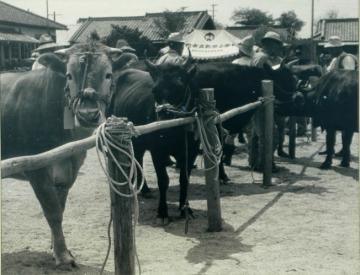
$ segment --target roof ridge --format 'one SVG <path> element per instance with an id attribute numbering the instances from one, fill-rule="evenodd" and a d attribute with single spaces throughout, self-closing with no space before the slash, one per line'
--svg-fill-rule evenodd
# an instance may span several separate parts
<path id="1" fill-rule="evenodd" d="M 142 19 L 146 17 L 144 16 L 110 16 L 108 17 L 94 17 L 80 18 L 79 17 L 78 22 L 95 21 L 119 20 L 120 19 Z"/>
<path id="2" fill-rule="evenodd" d="M 34 13 L 30 11 L 25 10 L 18 7 L 14 6 L 10 4 L 0 0 L 0 4 L 1 3 L 15 9 L 19 10 L 19 11 L 27 13 L 40 18 L 44 20 L 50 21 L 50 22 L 65 28 L 67 29 L 67 26 L 65 25 L 52 20 L 39 15 Z"/>
<path id="3" fill-rule="evenodd" d="M 169 12 L 176 13 L 180 13 L 193 14 L 206 12 L 206 10 L 202 10 L 197 11 L 171 11 Z M 155 16 L 163 14 L 163 13 L 167 11 L 163 11 L 161 12 L 145 13 L 145 16 Z"/>

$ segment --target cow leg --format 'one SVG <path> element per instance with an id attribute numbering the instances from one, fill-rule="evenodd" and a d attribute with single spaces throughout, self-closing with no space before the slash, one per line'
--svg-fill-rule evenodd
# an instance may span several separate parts
<path id="1" fill-rule="evenodd" d="M 166 170 L 166 166 L 164 160 L 166 160 L 167 155 L 162 153 L 159 149 L 151 150 L 151 154 L 155 170 L 157 177 L 158 184 L 160 196 L 159 201 L 158 212 L 157 216 L 161 221 L 162 225 L 165 225 L 169 223 L 168 209 L 167 202 L 167 192 L 169 184 L 169 178 Z"/>
<path id="2" fill-rule="evenodd" d="M 351 131 L 342 131 L 342 157 L 343 157 L 340 165 L 343 167 L 349 167 L 350 163 L 350 158 L 351 154 L 350 149 L 351 144 L 353 135 L 353 132 Z"/>
<path id="3" fill-rule="evenodd" d="M 335 141 L 336 139 L 336 131 L 333 129 L 326 129 L 326 149 L 327 155 L 325 161 L 321 164 L 320 169 L 330 169 L 332 164 L 332 160 L 334 152 Z"/>
<path id="4" fill-rule="evenodd" d="M 152 196 L 151 191 L 147 184 L 146 179 L 144 174 L 144 182 L 143 186 L 141 190 L 141 195 L 145 198 L 151 198 Z M 134 154 L 136 159 L 139 163 L 142 168 L 143 168 L 143 158 L 145 151 L 144 149 L 139 150 L 134 148 Z M 141 184 L 141 180 L 140 171 L 138 168 L 138 176 L 137 187 L 139 188 Z"/>
<path id="5" fill-rule="evenodd" d="M 285 118 L 277 115 L 274 116 L 274 117 L 277 128 L 277 137 L 278 141 L 277 148 L 277 153 L 279 157 L 289 158 L 291 156 L 284 151 L 283 146 L 285 139 Z M 274 131 L 276 131 L 275 129 Z M 275 146 L 274 148 L 276 148 Z"/>
<path id="6" fill-rule="evenodd" d="M 339 152 L 335 153 L 335 156 L 338 157 L 342 157 L 344 152 L 344 140 L 348 137 L 345 135 L 349 134 L 345 132 L 347 131 L 341 131 L 342 141 L 342 148 Z"/>
<path id="7" fill-rule="evenodd" d="M 53 238 L 54 258 L 55 258 L 56 266 L 60 267 L 68 268 L 76 266 L 74 259 L 68 250 L 66 246 L 65 240 L 62 229 L 63 209 L 57 194 L 56 188 L 49 173 L 46 169 L 42 169 L 35 172 L 28 173 L 29 179 L 36 196 L 40 203 L 44 213 L 46 219 L 50 227 Z"/>
<path id="8" fill-rule="evenodd" d="M 177 158 L 177 162 L 179 163 L 180 167 L 180 176 L 179 181 L 180 185 L 179 208 L 181 217 L 185 217 L 184 207 L 187 201 L 189 181 L 191 173 L 195 160 L 197 156 L 198 152 L 199 143 L 194 141 L 192 137 L 188 137 L 188 142 L 187 155 L 183 154 L 184 153 L 179 152 L 180 157 Z M 190 207 L 188 207 L 189 214 L 192 214 L 192 211 Z M 187 149 L 184 148 L 182 152 L 183 152 Z M 186 159 L 187 156 L 187 161 Z"/>

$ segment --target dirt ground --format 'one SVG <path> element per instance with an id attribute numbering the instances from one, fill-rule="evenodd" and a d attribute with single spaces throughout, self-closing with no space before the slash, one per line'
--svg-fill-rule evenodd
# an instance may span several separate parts
<path id="1" fill-rule="evenodd" d="M 140 220 L 136 232 L 138 252 L 141 264 L 142 274 L 216 275 L 249 274 L 335 274 L 359 274 L 359 231 L 358 134 L 354 138 L 352 149 L 353 158 L 350 169 L 338 167 L 340 160 L 334 159 L 334 170 L 324 171 L 317 169 L 323 159 L 317 152 L 324 149 L 324 136 L 320 134 L 318 142 L 308 143 L 306 138 L 297 138 L 297 159 L 293 160 L 276 159 L 281 170 L 274 178 L 276 186 L 265 189 L 252 181 L 251 174 L 246 167 L 246 155 L 240 147 L 232 166 L 227 168 L 228 175 L 233 179 L 232 184 L 221 186 L 221 204 L 224 230 L 218 233 L 206 233 L 207 226 L 205 190 L 203 172 L 195 170 L 191 179 L 189 194 L 190 204 L 197 218 L 190 222 L 188 235 L 184 235 L 184 220 L 177 220 L 164 227 L 156 226 L 157 189 L 153 168 L 148 154 L 145 161 L 146 176 L 156 195 L 154 199 L 140 199 Z M 52 274 L 65 274 L 56 269 L 51 256 L 49 230 L 39 205 L 28 183 L 6 178 L 2 183 L 2 274 L 24 274 L 29 275 Z M 89 155 L 74 186 L 70 192 L 64 219 L 64 230 L 68 245 L 80 267 L 69 274 L 98 274 L 105 256 L 107 247 L 107 226 L 109 218 L 109 190 L 93 149 Z M 178 186 L 178 172 L 172 168 L 168 168 L 171 178 L 168 198 L 170 215 L 177 216 Z M 114 267 L 111 253 L 106 269 L 106 274 L 112 274 Z M 260 180 L 262 175 L 254 173 L 255 180 Z"/>

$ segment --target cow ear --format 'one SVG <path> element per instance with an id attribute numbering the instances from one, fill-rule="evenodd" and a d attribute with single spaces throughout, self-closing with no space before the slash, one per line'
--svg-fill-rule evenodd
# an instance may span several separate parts
<path id="1" fill-rule="evenodd" d="M 131 53 L 123 53 L 115 60 L 113 60 L 113 66 L 112 64 L 113 70 L 113 71 L 120 70 L 136 62 L 138 62 L 138 58 L 135 54 Z"/>
<path id="2" fill-rule="evenodd" d="M 54 71 L 65 75 L 66 73 L 66 63 L 59 57 L 55 54 L 51 53 L 44 53 L 46 54 L 42 54 L 38 59 L 38 62 L 44 66 L 49 68 Z"/>

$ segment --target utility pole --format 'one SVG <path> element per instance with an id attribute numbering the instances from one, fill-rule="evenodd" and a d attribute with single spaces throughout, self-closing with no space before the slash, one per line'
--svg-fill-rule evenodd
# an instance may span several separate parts
<path id="1" fill-rule="evenodd" d="M 215 7 L 218 5 L 213 3 L 211 6 L 212 6 L 212 18 L 214 22 L 215 20 Z"/>
<path id="2" fill-rule="evenodd" d="M 311 8 L 311 40 L 313 40 L 314 30 L 313 32 L 314 26 L 314 0 L 311 0 L 312 3 Z"/>

